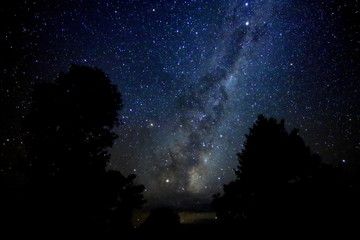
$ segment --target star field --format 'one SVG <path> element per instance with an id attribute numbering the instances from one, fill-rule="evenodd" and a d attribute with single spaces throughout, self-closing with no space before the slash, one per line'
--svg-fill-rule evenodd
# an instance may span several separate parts
<path id="1" fill-rule="evenodd" d="M 108 168 L 118 169 L 125 174 L 135 173 L 139 182 L 147 186 L 145 195 L 150 204 L 169 205 L 179 207 L 208 201 L 212 194 L 221 191 L 222 185 L 234 179 L 233 169 L 237 166 L 236 153 L 241 150 L 245 135 L 259 113 L 284 120 L 288 128 L 298 128 L 308 145 L 322 156 L 324 161 L 336 164 L 345 159 L 351 171 L 359 166 L 360 137 L 359 126 L 360 115 L 359 102 L 359 26 L 356 21 L 359 17 L 359 3 L 355 1 L 262 0 L 218 1 L 175 0 L 171 1 L 24 1 L 19 5 L 0 10 L 6 24 L 1 33 L 2 47 L 11 58 L 8 62 L 2 59 L 2 77 L 4 84 L 1 88 L 1 94 L 8 113 L 7 118 L 18 120 L 4 123 L 9 129 L 3 134 L 2 145 L 21 149 L 21 134 L 15 130 L 27 107 L 30 88 L 33 83 L 53 80 L 60 71 L 66 71 L 71 63 L 93 66 L 102 69 L 118 87 L 123 96 L 124 109 L 120 113 L 123 123 L 116 131 L 120 135 L 112 150 L 112 159 Z"/>

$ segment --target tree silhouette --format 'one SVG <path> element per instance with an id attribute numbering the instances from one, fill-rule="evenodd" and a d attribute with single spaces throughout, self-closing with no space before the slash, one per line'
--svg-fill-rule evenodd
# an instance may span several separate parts
<path id="1" fill-rule="evenodd" d="M 229 223 L 240 223 L 283 227 L 289 224 L 294 225 L 317 220 L 309 218 L 321 215 L 326 211 L 318 206 L 327 206 L 323 201 L 327 201 L 326 197 L 331 191 L 331 187 L 336 185 L 335 180 L 338 175 L 338 169 L 326 164 L 322 164 L 318 155 L 312 153 L 298 134 L 298 130 L 294 129 L 290 133 L 286 131 L 283 120 L 279 122 L 273 118 L 267 118 L 260 114 L 246 138 L 242 151 L 238 155 L 239 165 L 235 171 L 237 179 L 224 186 L 224 195 L 215 194 L 212 204 L 220 220 Z"/>
<path id="2" fill-rule="evenodd" d="M 125 219 L 130 221 L 132 210 L 143 205 L 142 185 L 138 186 L 133 183 L 135 176 L 124 177 L 117 171 L 106 171 L 106 165 L 110 158 L 109 150 L 117 136 L 112 129 L 119 124 L 118 111 L 122 109 L 121 96 L 116 87 L 100 69 L 76 65 L 72 65 L 67 73 L 60 73 L 55 82 L 38 84 L 34 88 L 32 104 L 28 115 L 25 120 L 24 125 L 27 135 L 25 142 L 28 154 L 29 174 L 32 180 L 29 194 L 30 209 L 35 209 L 30 213 L 38 222 L 39 228 L 54 231 L 88 233 L 101 233 L 105 231 L 114 231 L 114 222 L 124 223 Z M 127 209 L 126 213 L 118 209 Z M 110 217 L 117 214 L 117 218 Z M 118 221 L 120 217 L 122 221 Z"/>
<path id="3" fill-rule="evenodd" d="M 135 185 L 133 181 L 136 176 L 133 174 L 125 177 L 118 171 L 110 170 L 106 177 L 105 191 L 106 199 L 106 208 L 107 210 L 106 219 L 108 223 L 106 227 L 105 231 L 108 236 L 113 236 L 115 237 L 125 232 L 129 232 L 133 229 L 131 223 L 133 210 L 137 208 L 141 208 L 145 201 L 142 193 L 144 190 L 144 185 Z"/>
<path id="4" fill-rule="evenodd" d="M 121 96 L 116 87 L 101 70 L 77 65 L 72 65 L 68 73 L 61 73 L 54 83 L 48 83 L 38 84 L 34 89 L 32 106 L 25 122 L 25 127 L 28 133 L 26 141 L 28 150 L 28 158 L 30 162 L 32 172 L 37 176 L 74 175 L 85 173 L 100 175 L 104 173 L 106 164 L 110 156 L 107 151 L 117 136 L 112 130 L 119 122 L 117 113 L 121 108 Z"/>
<path id="5" fill-rule="evenodd" d="M 162 238 L 161 234 L 165 235 L 172 234 L 179 234 L 181 229 L 180 220 L 180 218 L 178 214 L 170 209 L 166 208 L 160 208 L 156 209 L 153 209 L 148 217 L 145 221 L 141 226 L 140 229 L 140 233 L 144 235 L 144 236 L 150 234 L 155 237 L 155 235 L 158 237 Z"/>

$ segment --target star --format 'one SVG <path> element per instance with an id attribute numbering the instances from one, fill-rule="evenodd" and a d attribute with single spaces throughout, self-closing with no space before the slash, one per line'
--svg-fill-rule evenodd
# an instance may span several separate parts
<path id="1" fill-rule="evenodd" d="M 245 136 L 259 113 L 285 120 L 288 128 L 299 128 L 299 133 L 311 148 L 329 162 L 350 164 L 357 161 L 359 109 L 358 98 L 359 88 L 357 55 L 359 48 L 357 41 L 354 7 L 350 3 L 317 1 L 272 1 L 268 0 L 240 1 L 164 1 L 160 4 L 155 1 L 118 1 L 77 1 L 71 4 L 66 0 L 49 5 L 45 1 L 3 11 L 9 19 L 5 22 L 3 47 L 10 59 L 0 70 L 4 76 L 1 88 L 1 108 L 7 114 L 2 122 L 0 145 L 6 149 L 1 151 L 1 159 L 22 159 L 15 154 L 24 150 L 21 134 L 21 123 L 31 102 L 31 90 L 36 83 L 52 82 L 59 73 L 67 70 L 72 63 L 96 67 L 104 71 L 122 94 L 123 108 L 118 114 L 122 122 L 114 130 L 118 136 L 111 150 L 111 164 L 107 167 L 119 169 L 124 175 L 136 173 L 138 181 L 147 187 L 146 198 L 161 195 L 165 205 L 174 205 L 184 199 L 201 199 L 208 203 L 211 196 L 234 178 L 233 169 L 238 165 L 236 153 L 242 150 Z M 178 191 L 183 191 L 182 199 L 174 197 Z"/>

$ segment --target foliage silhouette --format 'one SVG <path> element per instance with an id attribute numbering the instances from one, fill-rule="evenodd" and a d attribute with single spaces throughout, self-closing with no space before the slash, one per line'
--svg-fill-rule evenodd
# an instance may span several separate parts
<path id="1" fill-rule="evenodd" d="M 145 202 L 144 198 L 142 193 L 145 189 L 143 185 L 135 185 L 133 181 L 136 177 L 133 173 L 127 177 L 124 177 L 119 171 L 109 170 L 106 176 L 105 194 L 107 202 L 106 203 L 107 214 L 106 217 L 108 223 L 106 227 L 105 232 L 107 236 L 116 237 L 125 232 L 129 232 L 133 230 L 132 224 L 131 223 L 133 210 L 141 207 Z"/>
<path id="2" fill-rule="evenodd" d="M 45 229 L 52 232 L 74 232 L 92 234 L 100 234 L 106 232 L 110 234 L 116 233 L 116 229 L 131 230 L 130 221 L 133 208 L 140 208 L 144 202 L 142 193 L 145 187 L 133 183 L 135 176 L 123 177 L 119 171 L 106 171 L 106 165 L 110 157 L 108 150 L 112 145 L 117 136 L 112 129 L 119 124 L 118 111 L 122 109 L 121 96 L 116 87 L 100 69 L 76 65 L 72 65 L 67 73 L 61 73 L 54 83 L 43 83 L 35 86 L 33 94 L 33 100 L 29 113 L 24 122 L 24 127 L 27 132 L 25 143 L 28 154 L 29 167 L 28 171 L 32 181 L 28 191 L 31 196 L 29 200 L 29 216 L 33 216 L 29 220 L 40 228 L 32 227 L 33 231 Z"/>
<path id="3" fill-rule="evenodd" d="M 25 127 L 29 134 L 26 140 L 29 156 L 32 171 L 38 176 L 72 175 L 81 173 L 104 174 L 106 164 L 110 156 L 107 150 L 112 145 L 116 135 L 112 130 L 119 122 L 117 111 L 121 109 L 121 96 L 116 87 L 101 70 L 76 65 L 72 65 L 68 73 L 61 73 L 55 82 L 39 84 L 34 88 L 33 103 L 25 122 Z"/>
<path id="4" fill-rule="evenodd" d="M 143 224 L 141 225 L 140 229 L 140 233 L 143 234 L 147 234 L 145 235 L 151 234 L 153 237 L 156 233 L 160 238 L 163 233 L 165 237 L 169 234 L 168 233 L 174 234 L 178 233 L 178 235 L 181 231 L 180 219 L 179 215 L 170 209 L 166 208 L 160 208 L 152 210 L 150 214 Z"/>
<path id="5" fill-rule="evenodd" d="M 214 194 L 212 205 L 217 214 L 218 220 L 231 224 L 241 224 L 249 229 L 253 227 L 268 227 L 274 229 L 311 227 L 318 226 L 319 222 L 330 223 L 339 213 L 333 209 L 337 203 L 333 196 L 340 196 L 338 177 L 341 169 L 321 163 L 319 156 L 312 153 L 298 134 L 298 130 L 294 129 L 290 133 L 286 131 L 283 120 L 279 122 L 275 119 L 260 115 L 248 134 L 241 152 L 237 154 L 239 161 L 239 165 L 235 171 L 237 178 L 223 187 L 224 195 Z"/>

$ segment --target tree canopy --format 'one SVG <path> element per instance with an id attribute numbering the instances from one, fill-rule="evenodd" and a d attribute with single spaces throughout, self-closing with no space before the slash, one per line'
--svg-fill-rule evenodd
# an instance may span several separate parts
<path id="1" fill-rule="evenodd" d="M 260 115 L 246 136 L 243 148 L 237 155 L 239 164 L 235 171 L 237 179 L 224 186 L 224 194 L 215 194 L 212 204 L 220 221 L 235 223 L 260 223 L 270 226 L 294 223 L 316 221 L 321 214 L 322 220 L 329 206 L 325 204 L 331 191 L 332 181 L 338 175 L 337 168 L 321 163 L 320 158 L 317 154 L 313 154 L 295 129 L 288 133 L 283 120 L 279 122 L 275 119 Z M 309 221 L 309 216 L 315 217 Z"/>
<path id="2" fill-rule="evenodd" d="M 239 165 L 236 171 L 237 178 L 247 184 L 250 189 L 255 192 L 271 186 L 279 186 L 310 177 L 314 174 L 320 163 L 320 156 L 311 153 L 310 148 L 306 146 L 303 140 L 299 135 L 297 128 L 288 133 L 285 128 L 283 120 L 279 122 L 273 118 L 267 118 L 262 115 L 260 115 L 254 125 L 251 129 L 245 140 L 244 147 L 241 152 L 237 154 L 239 161 Z"/>
<path id="3" fill-rule="evenodd" d="M 26 141 L 28 156 L 32 170 L 37 175 L 44 175 L 51 176 L 71 173 L 76 174 L 88 172 L 103 172 L 110 157 L 108 150 L 117 136 L 113 131 L 113 127 L 119 123 L 118 112 L 122 107 L 121 96 L 116 87 L 103 72 L 99 69 L 76 65 L 72 65 L 67 73 L 60 73 L 55 82 L 38 84 L 34 87 L 33 100 L 29 113 L 25 121 L 25 128 L 28 134 Z"/>
<path id="4" fill-rule="evenodd" d="M 113 130 L 119 123 L 118 111 L 122 109 L 121 95 L 117 88 L 102 70 L 84 66 L 72 65 L 67 73 L 60 73 L 54 82 L 37 84 L 34 88 L 31 108 L 24 122 L 24 127 L 27 133 L 27 137 L 25 142 L 29 167 L 28 172 L 32 183 L 27 192 L 32 197 L 27 197 L 30 214 L 30 221 L 48 231 L 76 232 L 116 234 L 120 230 L 131 231 L 131 222 L 133 208 L 140 208 L 145 202 L 142 194 L 144 186 L 134 184 L 135 174 L 125 177 L 118 171 L 113 170 L 107 171 L 106 167 L 110 157 L 109 150 L 117 136 Z"/>

